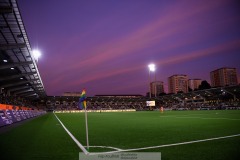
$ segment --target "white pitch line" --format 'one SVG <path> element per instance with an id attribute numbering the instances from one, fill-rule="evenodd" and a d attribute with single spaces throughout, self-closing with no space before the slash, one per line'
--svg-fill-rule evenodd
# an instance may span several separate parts
<path id="1" fill-rule="evenodd" d="M 140 148 L 128 149 L 124 149 L 117 151 L 103 152 L 89 153 L 89 155 L 94 155 L 105 154 L 116 153 L 121 152 L 136 151 L 150 149 L 160 148 L 174 146 L 189 144 L 202 142 L 215 140 L 222 139 L 230 138 L 240 136 L 240 134 L 235 134 L 237 135 L 232 135 L 228 136 L 218 137 L 205 139 L 192 141 L 177 143 L 162 145 L 156 146 L 146 147 Z"/>
<path id="2" fill-rule="evenodd" d="M 87 151 L 84 147 L 71 133 L 64 125 L 61 121 L 56 115 L 54 112 L 54 114 L 55 116 L 60 123 L 64 129 L 69 135 L 73 140 L 86 155 L 95 155 L 106 154 L 122 152 L 135 151 L 150 149 L 160 148 L 172 146 L 176 146 L 180 145 L 196 143 L 202 142 L 215 140 L 222 139 L 230 138 L 240 136 L 240 134 L 231 135 L 227 136 L 211 138 L 199 140 L 185 142 L 169 144 L 162 145 L 156 146 L 145 147 L 141 148 L 127 149 L 122 149 L 114 147 L 108 146 L 89 146 L 92 147 L 98 147 L 107 148 L 116 149 L 116 151 L 105 152 L 101 152 L 91 153 Z"/>
<path id="3" fill-rule="evenodd" d="M 122 149 L 114 147 L 108 146 L 89 146 L 91 149 L 91 147 L 94 148 L 108 148 L 113 149 L 118 151 L 122 151 Z M 85 145 L 84 147 L 86 147 Z"/>
<path id="4" fill-rule="evenodd" d="M 89 153 L 84 147 L 71 133 L 64 125 L 61 121 L 56 115 L 54 112 L 54 114 L 55 116 L 64 129 L 69 135 L 72 139 L 84 153 L 84 154 L 88 155 Z"/>

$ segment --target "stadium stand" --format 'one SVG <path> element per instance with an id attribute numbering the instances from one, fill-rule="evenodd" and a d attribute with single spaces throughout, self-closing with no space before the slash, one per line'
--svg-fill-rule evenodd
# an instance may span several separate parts
<path id="1" fill-rule="evenodd" d="M 46 113 L 46 111 L 42 110 L 38 110 L 26 107 L 13 106 L 13 105 L 0 104 L 0 127 L 12 124 L 18 122 L 28 119 L 38 116 L 39 116 Z"/>
<path id="2" fill-rule="evenodd" d="M 238 85 L 236 86 L 231 86 L 215 88 L 205 90 L 193 91 L 188 93 L 184 93 L 165 95 L 151 98 L 139 95 L 98 95 L 91 97 L 87 97 L 87 105 L 88 110 L 97 110 L 101 109 L 105 110 L 117 110 L 115 109 L 122 110 L 126 109 L 147 110 L 151 108 L 146 106 L 146 101 L 152 100 L 156 102 L 156 106 L 150 109 L 158 109 L 163 106 L 165 109 L 178 110 L 201 110 L 224 109 L 240 109 L 240 86 Z M 42 105 L 46 104 L 49 110 L 78 110 L 78 105 L 79 97 L 52 96 L 48 96 L 45 100 L 42 100 Z"/>
<path id="3" fill-rule="evenodd" d="M 0 126 L 4 126 L 27 119 L 38 116 L 45 113 L 42 109 L 38 102 L 41 98 L 46 97 L 46 95 L 42 80 L 41 79 L 36 60 L 34 58 L 30 44 L 19 10 L 17 2 L 14 0 L 7 0 L 5 1 L 0 1 L 0 68 Z"/>

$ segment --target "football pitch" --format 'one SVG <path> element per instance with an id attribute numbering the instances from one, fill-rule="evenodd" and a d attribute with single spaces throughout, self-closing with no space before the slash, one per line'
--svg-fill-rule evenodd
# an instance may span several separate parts
<path id="1" fill-rule="evenodd" d="M 240 153 L 240 110 L 215 110 L 213 111 L 168 111 L 161 113 L 157 111 L 135 112 L 119 112 L 97 113 L 88 113 L 89 137 L 90 153 L 101 152 L 122 151 L 141 152 L 160 152 L 163 160 L 177 159 L 182 160 L 192 159 L 199 160 L 207 159 L 211 160 L 239 159 Z M 56 117 L 57 116 L 73 136 L 84 146 L 86 146 L 85 121 L 84 113 L 56 113 L 56 116 L 52 112 L 27 122 L 22 125 L 13 128 L 5 132 L 0 133 L 1 137 L 0 150 L 1 148 L 1 159 L 25 159 L 23 160 L 33 159 L 78 160 L 79 152 L 83 152 L 67 133 Z"/>

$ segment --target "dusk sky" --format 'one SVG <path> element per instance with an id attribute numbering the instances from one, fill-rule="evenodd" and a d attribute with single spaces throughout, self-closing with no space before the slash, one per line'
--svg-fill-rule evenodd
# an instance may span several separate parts
<path id="1" fill-rule="evenodd" d="M 223 67 L 236 67 L 239 74 L 240 68 L 240 4 L 238 0 L 143 0 L 26 0 L 19 0 L 18 3 L 32 49 L 38 48 L 42 52 L 42 56 L 38 63 L 39 70 L 44 84 L 47 95 L 61 95 L 65 92 L 81 92 L 82 88 L 86 88 L 88 97 L 98 94 L 140 94 L 145 95 L 148 90 L 149 77 L 148 66 L 149 63 L 155 63 L 157 68 L 156 73 L 157 80 L 163 81 L 166 92 L 168 92 L 168 87 L 167 78 L 175 74 L 186 74 L 191 79 L 197 78 L 210 81 L 210 71 Z"/>

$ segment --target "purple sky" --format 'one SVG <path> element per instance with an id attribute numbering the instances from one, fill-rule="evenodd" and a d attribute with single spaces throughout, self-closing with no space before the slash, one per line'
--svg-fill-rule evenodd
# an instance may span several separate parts
<path id="1" fill-rule="evenodd" d="M 174 74 L 186 74 L 190 79 L 197 78 L 210 81 L 210 71 L 223 67 L 236 67 L 239 74 L 240 69 L 240 3 L 235 0 L 190 0 L 186 1 L 176 0 L 165 1 L 157 0 L 46 0 L 18 0 L 19 6 L 32 49 L 37 48 L 42 51 L 42 56 L 38 64 L 40 72 L 46 91 L 48 95 L 62 95 L 63 92 L 72 91 L 80 91 L 85 87 L 88 95 L 103 94 L 145 94 L 148 90 L 148 85 L 149 77 L 147 65 L 154 62 L 157 65 L 156 76 L 158 80 L 164 81 L 165 89 L 167 92 L 167 78 Z"/>

